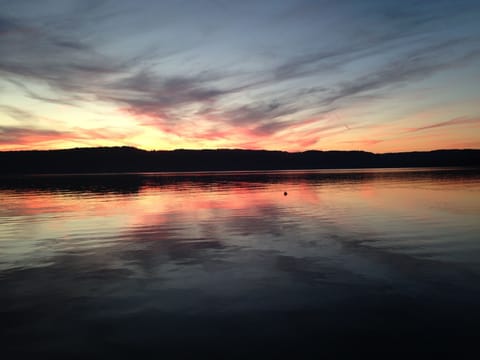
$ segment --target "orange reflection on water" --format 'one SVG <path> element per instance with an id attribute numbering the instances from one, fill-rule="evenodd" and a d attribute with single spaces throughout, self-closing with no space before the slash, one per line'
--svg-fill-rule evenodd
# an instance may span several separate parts
<path id="1" fill-rule="evenodd" d="M 2 191 L 2 211 L 7 212 L 19 211 L 24 215 L 36 215 L 50 213 L 64 213 L 81 211 L 85 204 L 78 200 L 68 196 L 64 196 L 52 193 L 46 193 L 33 191 L 20 194 L 15 191 Z"/>
<path id="2" fill-rule="evenodd" d="M 183 216 L 198 220 L 227 214 L 247 212 L 253 217 L 257 213 L 256 209 L 279 208 L 295 208 L 299 202 L 303 206 L 310 204 L 319 204 L 320 197 L 313 187 L 302 184 L 254 184 L 241 182 L 232 185 L 215 187 L 192 185 L 191 187 L 187 186 L 180 189 L 175 186 L 164 188 L 153 186 L 142 188 L 137 200 L 130 210 L 137 215 L 132 217 L 131 226 L 149 225 L 153 222 L 157 224 L 168 221 L 166 214 L 174 213 L 178 216 Z"/>
<path id="3" fill-rule="evenodd" d="M 17 211 L 24 215 L 30 216 L 60 213 L 65 214 L 69 213 L 84 214 L 94 214 L 98 216 L 108 216 L 121 210 L 129 200 L 123 197 L 113 197 L 109 195 L 96 194 L 76 192 L 34 191 L 23 192 L 21 193 L 14 191 L 2 191 L 2 209 L 4 212 L 9 211 Z M 112 206 L 112 201 L 115 201 L 115 206 Z"/>
<path id="4" fill-rule="evenodd" d="M 98 227 L 117 232 L 125 229 L 172 223 L 178 218 L 186 222 L 214 221 L 220 218 L 243 216 L 254 218 L 281 216 L 287 220 L 307 216 L 314 221 L 323 218 L 342 226 L 357 222 L 366 213 L 375 214 L 379 217 L 389 215 L 393 219 L 407 216 L 428 219 L 439 215 L 466 214 L 470 216 L 480 213 L 480 200 L 477 182 L 467 184 L 458 179 L 448 180 L 414 177 L 410 178 L 386 176 L 373 170 L 368 176 L 311 179 L 303 177 L 278 178 L 268 182 L 245 181 L 235 177 L 219 180 L 215 177 L 204 178 L 180 177 L 176 180 L 154 183 L 147 182 L 128 192 L 105 190 L 91 191 L 66 189 L 17 191 L 13 190 L 2 190 L 2 207 L 0 215 L 17 215 L 62 218 L 62 222 L 54 221 L 44 223 L 45 228 L 62 228 L 65 233 L 69 232 L 67 218 L 71 215 L 71 220 L 95 231 Z"/>

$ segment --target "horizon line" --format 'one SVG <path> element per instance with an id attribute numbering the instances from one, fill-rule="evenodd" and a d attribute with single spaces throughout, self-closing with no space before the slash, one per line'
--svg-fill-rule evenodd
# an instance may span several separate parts
<path id="1" fill-rule="evenodd" d="M 267 149 L 256 149 L 234 148 L 177 148 L 168 150 L 160 149 L 145 149 L 138 147 L 126 145 L 116 145 L 114 146 L 92 146 L 64 148 L 50 149 L 29 149 L 7 150 L 0 150 L 0 153 L 25 152 L 42 152 L 59 151 L 82 150 L 117 149 L 132 149 L 147 152 L 164 152 L 187 151 L 255 151 L 278 152 L 294 154 L 310 152 L 363 152 L 377 155 L 386 154 L 413 153 L 421 153 L 441 151 L 479 151 L 480 148 L 441 148 L 426 150 L 400 151 L 382 152 L 373 152 L 359 149 L 353 150 L 341 150 L 331 149 L 327 150 L 311 149 L 300 151 L 277 150 Z"/>

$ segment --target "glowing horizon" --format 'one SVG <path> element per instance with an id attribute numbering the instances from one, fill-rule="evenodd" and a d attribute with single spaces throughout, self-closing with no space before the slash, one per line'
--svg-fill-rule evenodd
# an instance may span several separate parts
<path id="1" fill-rule="evenodd" d="M 131 146 L 147 150 L 240 148 L 292 151 L 319 150 L 363 150 L 377 153 L 445 149 L 480 148 L 480 21 L 480 3 L 472 0 L 449 2 L 346 1 L 340 4 L 331 1 L 288 0 L 259 2 L 199 1 L 188 3 L 144 1 L 133 3 L 126 1 L 87 3 L 77 0 L 43 3 L 21 1 L 0 3 L 0 150 L 35 150 L 106 146 Z"/>

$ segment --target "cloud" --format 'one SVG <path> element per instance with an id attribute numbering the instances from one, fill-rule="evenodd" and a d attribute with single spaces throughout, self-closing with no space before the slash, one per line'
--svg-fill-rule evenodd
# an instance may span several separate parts
<path id="1" fill-rule="evenodd" d="M 18 107 L 6 105 L 1 105 L 0 103 L 0 109 L 5 113 L 11 118 L 21 122 L 24 122 L 35 118 L 35 115 L 32 113 L 23 109 L 18 108 Z"/>
<path id="2" fill-rule="evenodd" d="M 343 141 L 343 143 L 357 145 L 361 145 L 361 146 L 365 145 L 369 146 L 378 144 L 385 141 L 386 140 L 380 139 L 362 139 L 364 140 L 359 140 Z"/>
<path id="3" fill-rule="evenodd" d="M 337 89 L 333 90 L 326 96 L 320 98 L 320 102 L 324 105 L 330 105 L 338 101 L 344 101 L 365 94 L 371 94 L 372 91 L 381 90 L 391 86 L 427 78 L 437 72 L 451 68 L 460 66 L 474 59 L 480 57 L 480 50 L 475 49 L 465 53 L 460 52 L 459 55 L 449 56 L 445 56 L 444 50 L 448 49 L 451 54 L 457 45 L 461 45 L 470 40 L 467 38 L 458 38 L 460 39 L 451 40 L 410 52 L 399 59 L 393 61 L 374 71 L 367 75 L 361 76 L 352 81 L 341 83 Z M 384 93 L 377 95 L 384 96 Z"/>
<path id="4" fill-rule="evenodd" d="M 317 74 L 318 72 L 333 71 L 353 58 L 355 52 L 359 51 L 359 48 L 343 47 L 343 48 L 327 50 L 313 53 L 302 54 L 290 59 L 273 69 L 273 76 L 271 81 L 283 81 L 300 77 L 304 77 L 313 74 Z"/>
<path id="5" fill-rule="evenodd" d="M 92 129 L 72 128 L 71 131 L 64 131 L 28 126 L 0 126 L 0 148 L 5 148 L 28 146 L 32 146 L 40 147 L 45 143 L 57 141 L 91 145 L 91 140 L 107 140 L 114 143 L 129 145 L 125 139 L 138 133 L 134 130 L 130 129 L 122 129 L 100 128 Z"/>
<path id="6" fill-rule="evenodd" d="M 169 111 L 175 110 L 184 105 L 188 105 L 196 103 L 210 103 L 214 101 L 218 98 L 231 92 L 231 89 L 224 90 L 208 85 L 210 79 L 205 75 L 186 77 L 177 77 L 173 76 L 167 77 L 162 77 L 154 73 L 143 70 L 131 75 L 129 75 L 119 80 L 106 84 L 99 96 L 102 100 L 107 100 L 126 105 L 126 110 L 133 114 L 147 116 L 158 121 L 168 121 L 170 118 Z"/>
<path id="7" fill-rule="evenodd" d="M 66 134 L 55 130 L 45 129 L 26 128 L 9 126 L 0 126 L 0 142 L 2 145 L 17 144 L 21 145 L 26 144 L 47 141 L 54 139 L 61 139 Z"/>
<path id="8" fill-rule="evenodd" d="M 411 132 L 414 132 L 432 129 L 442 127 L 454 126 L 458 125 L 471 124 L 479 124 L 480 126 L 480 118 L 460 117 L 456 118 L 441 122 L 439 122 L 429 125 L 420 127 L 412 128 L 407 131 Z"/>
<path id="9" fill-rule="evenodd" d="M 243 105 L 226 111 L 223 115 L 225 119 L 234 125 L 245 125 L 261 123 L 266 120 L 273 121 L 280 117 L 294 113 L 298 111 L 292 104 L 275 100 L 265 102 L 258 102 L 251 105 Z"/>
<path id="10" fill-rule="evenodd" d="M 10 34 L 0 37 L 0 71 L 6 79 L 11 79 L 24 84 L 31 80 L 40 81 L 47 84 L 53 89 L 60 90 L 67 93 L 80 94 L 90 93 L 102 79 L 106 75 L 113 74 L 116 70 L 114 64 L 95 54 L 92 48 L 80 40 L 63 36 L 52 35 L 40 28 L 32 28 L 32 31 Z"/>
<path id="11" fill-rule="evenodd" d="M 284 61 L 274 69 L 271 81 L 283 81 L 337 70 L 347 64 L 362 58 L 367 58 L 377 55 L 383 55 L 399 48 L 414 46 L 416 41 L 420 48 L 433 42 L 443 41 L 438 34 L 438 26 L 448 23 L 454 16 L 463 11 L 467 12 L 471 10 L 468 6 L 430 2 L 405 1 L 400 5 L 395 1 L 362 1 L 361 3 L 347 2 L 341 5 L 333 1 L 298 1 L 290 10 L 286 20 L 294 18 L 298 21 L 305 22 L 305 18 L 312 17 L 319 26 L 323 23 L 327 22 L 331 28 L 318 27 L 317 32 L 328 34 L 328 38 L 337 39 L 315 51 L 316 46 L 309 47 L 310 51 L 301 53 Z M 341 26 L 327 20 L 329 16 L 336 20 Z"/>
<path id="12" fill-rule="evenodd" d="M 68 11 L 57 10 L 43 17 L 17 11 L 18 17 L 6 12 L 0 18 L 0 72 L 3 78 L 17 85 L 25 95 L 41 102 L 75 105 L 90 101 L 107 103 L 119 108 L 143 126 L 150 126 L 164 132 L 186 138 L 225 139 L 243 136 L 262 140 L 308 124 L 314 135 L 304 142 L 314 143 L 330 130 L 344 126 L 334 120 L 325 125 L 323 117 L 337 108 L 353 106 L 358 99 L 377 99 L 387 97 L 398 88 L 440 72 L 462 66 L 479 58 L 478 38 L 461 34 L 458 18 L 472 10 L 473 3 L 465 1 L 459 3 L 409 1 L 401 5 L 394 1 L 337 2 L 329 1 L 297 1 L 289 5 L 285 3 L 271 10 L 265 5 L 248 5 L 243 11 L 252 6 L 261 6 L 262 11 L 252 13 L 251 23 L 241 17 L 236 18 L 232 26 L 225 18 L 217 24 L 208 12 L 197 15 L 203 20 L 197 22 L 191 10 L 182 12 L 183 28 L 175 27 L 175 22 L 169 22 L 168 31 L 153 23 L 150 14 L 168 5 L 136 6 L 126 14 L 127 3 L 119 2 L 72 1 L 67 7 Z M 199 36 L 196 25 L 202 27 L 212 21 L 226 31 L 216 32 L 223 44 L 212 42 L 208 31 Z M 256 27 L 261 23 L 270 26 L 276 21 L 279 29 L 284 29 L 285 40 L 271 36 L 269 29 Z M 26 112 L 17 111 L 7 104 L 1 110 L 16 120 L 28 117 Z M 37 82 L 48 86 L 48 93 L 38 93 L 31 84 Z M 234 16 L 238 5 L 230 4 L 225 16 Z M 270 15 L 278 13 L 285 10 L 284 16 L 271 20 Z M 266 60 L 263 46 L 274 55 Z M 452 31 L 443 29 L 451 24 L 458 24 Z M 148 17 L 148 26 L 141 23 L 144 16 Z M 162 15 L 179 13 L 174 9 Z M 225 42 L 231 42 L 231 47 L 223 47 Z M 234 62 L 223 61 L 223 55 Z M 235 33 L 235 29 L 243 29 L 241 34 Z M 179 40 L 184 38 L 191 40 L 183 43 Z"/>
<path id="13" fill-rule="evenodd" d="M 148 52 L 116 59 L 101 54 L 84 40 L 72 34 L 59 36 L 39 26 L 30 26 L 32 31 L 6 36 L 0 39 L 0 73 L 4 73 L 5 79 L 18 86 L 31 98 L 46 102 L 74 105 L 78 102 L 95 98 L 101 101 L 117 104 L 131 114 L 154 119 L 158 122 L 178 119 L 171 114 L 183 106 L 187 106 L 196 103 L 210 103 L 222 96 L 239 90 L 232 88 L 221 88 L 210 83 L 218 80 L 218 76 L 210 72 L 201 71 L 197 74 L 187 75 L 163 75 L 151 70 L 143 63 L 152 55 Z M 48 84 L 55 96 L 48 96 L 35 92 L 27 84 L 32 80 Z M 13 22 L 2 19 L 1 29 L 11 29 Z"/>

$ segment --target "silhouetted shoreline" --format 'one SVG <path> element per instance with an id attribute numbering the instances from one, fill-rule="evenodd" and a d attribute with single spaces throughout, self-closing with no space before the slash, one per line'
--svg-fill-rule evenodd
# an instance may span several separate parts
<path id="1" fill-rule="evenodd" d="M 309 151 L 292 153 L 280 151 L 223 149 L 217 150 L 184 150 L 162 151 L 147 151 L 131 147 L 101 147 L 97 148 L 80 148 L 61 150 L 33 151 L 16 151 L 0 152 L 0 174 L 105 173 L 146 172 L 163 171 L 192 171 L 279 170 L 312 169 L 415 167 L 480 166 L 480 150 L 475 149 L 455 150 L 439 150 L 424 152 L 407 152 L 378 154 L 362 151 Z"/>

